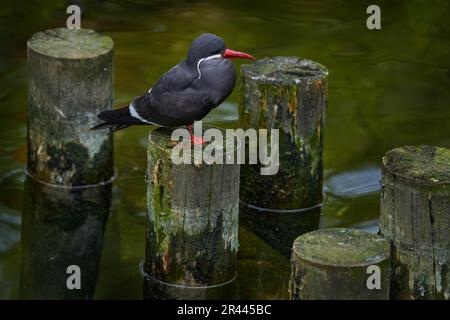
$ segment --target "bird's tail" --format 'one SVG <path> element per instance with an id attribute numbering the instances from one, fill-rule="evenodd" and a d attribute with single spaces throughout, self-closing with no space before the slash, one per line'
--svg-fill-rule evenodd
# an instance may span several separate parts
<path id="1" fill-rule="evenodd" d="M 134 124 L 139 124 L 139 121 L 130 115 L 129 109 L 128 105 L 118 109 L 102 111 L 97 117 L 105 122 L 98 124 L 91 128 L 91 130 L 107 129 L 112 128 L 113 132 L 124 129 Z"/>
<path id="2" fill-rule="evenodd" d="M 118 131 L 126 128 L 130 126 L 131 125 L 125 124 L 113 124 L 108 122 L 104 122 L 99 124 L 98 124 L 91 128 L 90 130 L 108 129 L 111 128 L 112 130 L 112 132 Z"/>

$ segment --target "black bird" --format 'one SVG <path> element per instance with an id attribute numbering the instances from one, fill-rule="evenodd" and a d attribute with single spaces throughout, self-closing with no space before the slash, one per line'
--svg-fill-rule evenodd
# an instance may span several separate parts
<path id="1" fill-rule="evenodd" d="M 169 127 L 187 125 L 193 143 L 204 143 L 202 139 L 194 136 L 192 132 L 192 123 L 203 118 L 229 96 L 235 85 L 235 69 L 229 58 L 243 58 L 255 60 L 253 56 L 227 48 L 223 39 L 213 34 L 206 33 L 201 35 L 192 42 L 186 58 L 167 72 L 144 94 L 133 99 L 129 105 L 118 109 L 101 112 L 98 116 L 103 122 L 92 128 L 93 130 L 98 129 L 111 128 L 115 131 L 123 129 L 133 125 L 155 125 Z"/>

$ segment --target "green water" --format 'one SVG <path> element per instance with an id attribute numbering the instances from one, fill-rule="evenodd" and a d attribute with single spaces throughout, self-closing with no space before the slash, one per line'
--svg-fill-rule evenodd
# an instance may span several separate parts
<path id="1" fill-rule="evenodd" d="M 424 144 L 450 147 L 450 19 L 450 5 L 448 1 L 376 1 L 382 11 L 382 30 L 370 31 L 365 27 L 366 9 L 372 1 L 225 1 L 213 2 L 115 0 L 111 1 L 82 1 L 82 27 L 94 29 L 112 37 L 115 44 L 115 105 L 123 104 L 149 88 L 160 75 L 182 59 L 192 39 L 203 32 L 212 32 L 222 36 L 230 48 L 246 52 L 258 57 L 282 55 L 293 55 L 315 60 L 328 67 L 330 72 L 328 108 L 324 155 L 327 197 L 320 214 L 320 227 L 352 226 L 376 232 L 379 213 L 379 185 L 381 158 L 386 151 L 396 146 Z M 34 296 L 26 290 L 38 287 L 42 279 L 59 277 L 45 273 L 61 252 L 46 256 L 32 260 L 41 265 L 27 264 L 33 254 L 23 242 L 33 243 L 33 236 L 41 226 L 23 225 L 24 199 L 30 198 L 24 193 L 26 150 L 26 60 L 25 42 L 35 32 L 52 27 L 63 26 L 66 18 L 64 1 L 23 1 L 5 0 L 0 9 L 0 181 L 0 298 L 7 299 Z M 146 200 L 145 195 L 146 144 L 148 128 L 136 127 L 115 134 L 115 161 L 118 177 L 113 185 L 111 207 L 104 231 L 101 222 L 86 230 L 101 237 L 93 239 L 98 249 L 91 252 L 87 259 L 92 259 L 94 298 L 142 299 L 143 279 L 138 266 L 144 254 Z M 235 298 L 286 298 L 289 261 L 276 247 L 271 247 L 249 228 L 243 226 L 240 231 L 240 247 Z M 236 91 L 205 120 L 224 127 L 237 125 L 237 96 Z M 52 237 L 43 242 L 52 253 Z M 68 233 L 79 225 L 75 222 L 67 227 Z M 45 285 L 35 292 L 46 292 Z"/>

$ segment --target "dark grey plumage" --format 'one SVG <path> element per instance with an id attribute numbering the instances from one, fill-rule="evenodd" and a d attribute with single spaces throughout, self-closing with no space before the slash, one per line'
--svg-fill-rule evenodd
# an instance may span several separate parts
<path id="1" fill-rule="evenodd" d="M 101 112 L 98 117 L 105 122 L 94 127 L 93 129 L 99 129 L 110 127 L 120 130 L 131 125 L 153 124 L 163 126 L 173 126 L 188 125 L 205 117 L 211 110 L 219 105 L 229 96 L 235 85 L 236 76 L 233 63 L 225 57 L 226 50 L 243 55 L 244 54 L 227 49 L 222 38 L 212 34 L 203 34 L 192 42 L 186 58 L 163 75 L 148 92 L 132 100 L 129 105 L 119 109 Z"/>

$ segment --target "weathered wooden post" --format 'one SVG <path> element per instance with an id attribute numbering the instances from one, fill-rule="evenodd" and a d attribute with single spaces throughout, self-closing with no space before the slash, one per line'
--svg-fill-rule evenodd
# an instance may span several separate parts
<path id="1" fill-rule="evenodd" d="M 148 276 L 150 292 L 144 292 L 145 297 L 170 298 L 205 298 L 224 291 L 223 285 L 232 282 L 235 276 L 235 264 L 238 247 L 239 166 L 238 164 L 215 164 L 199 163 L 192 159 L 192 164 L 176 164 L 172 162 L 171 155 L 174 145 L 171 141 L 171 130 L 160 128 L 151 132 L 149 138 L 147 184 L 147 229 L 146 256 L 144 270 Z M 192 148 L 193 156 L 196 151 Z"/>
<path id="2" fill-rule="evenodd" d="M 87 29 L 73 30 L 58 28 L 34 34 L 28 42 L 28 60 L 29 70 L 28 93 L 28 151 L 27 172 L 36 180 L 53 185 L 79 186 L 107 182 L 113 178 L 113 144 L 111 135 L 105 130 L 91 131 L 90 129 L 98 120 L 95 114 L 112 107 L 113 91 L 113 43 L 110 38 Z"/>
<path id="3" fill-rule="evenodd" d="M 389 291 L 390 272 L 389 263 L 389 243 L 382 237 L 359 230 L 342 228 L 331 228 L 318 230 L 302 235 L 294 241 L 292 255 L 292 271 L 290 283 L 290 293 L 291 299 L 309 300 L 314 299 L 340 300 L 367 299 L 389 299 Z"/>
<path id="4" fill-rule="evenodd" d="M 380 230 L 381 234 L 391 242 L 393 264 L 391 297 L 395 299 L 450 299 L 450 149 L 426 146 L 408 146 L 394 149 L 387 152 L 383 159 Z"/>
<path id="5" fill-rule="evenodd" d="M 328 72 L 325 67 L 315 62 L 295 57 L 273 57 L 259 60 L 252 64 L 241 66 L 240 122 L 243 129 L 253 128 L 279 129 L 279 172 L 275 175 L 260 175 L 261 165 L 243 165 L 241 171 L 241 200 L 247 204 L 257 207 L 268 209 L 302 209 L 319 205 L 322 201 L 322 182 L 323 178 L 322 157 L 322 144 L 327 102 L 327 82 Z"/>
<path id="6" fill-rule="evenodd" d="M 28 178 L 25 182 L 21 237 L 21 257 L 20 295 L 22 299 L 91 299 L 95 292 L 102 251 L 104 230 L 109 213 L 111 197 L 111 184 L 87 188 L 64 188 L 45 185 Z M 67 282 L 76 286 L 76 280 L 68 281 L 68 277 L 75 276 L 76 269 L 70 269 L 69 266 L 79 267 L 80 287 L 72 290 L 67 286 Z"/>

